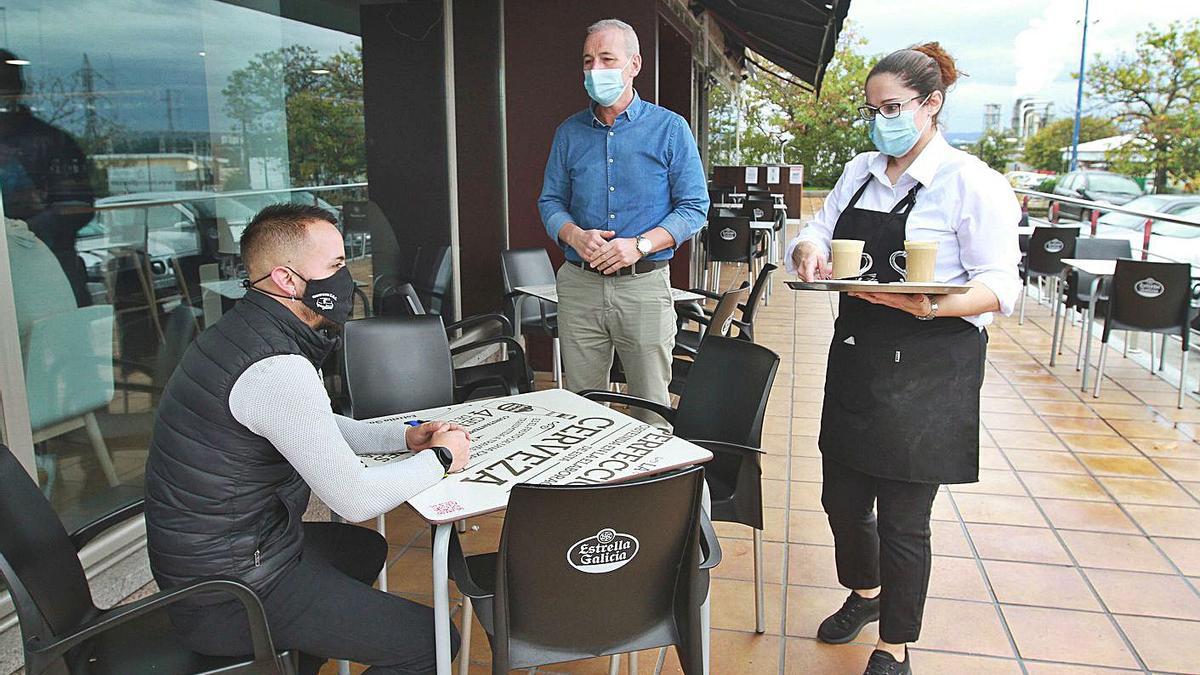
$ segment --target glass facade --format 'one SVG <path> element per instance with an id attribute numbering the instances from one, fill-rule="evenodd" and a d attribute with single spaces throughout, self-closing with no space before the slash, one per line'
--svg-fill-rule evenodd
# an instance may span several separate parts
<path id="1" fill-rule="evenodd" d="M 362 225 L 367 194 L 361 39 L 357 35 L 358 8 L 321 10 L 330 28 L 281 17 L 277 8 L 207 0 L 9 0 L 0 7 L 0 31 L 6 51 L 0 55 L 0 178 L 9 273 L 0 283 L 13 285 L 21 354 L 0 354 L 9 363 L 22 363 L 39 482 L 69 530 L 142 495 L 143 470 L 157 402 L 171 372 L 192 337 L 241 294 L 237 240 L 243 227 L 264 204 L 286 200 L 317 204 L 350 221 L 345 234 L 351 269 L 368 299 L 373 281 L 371 233 Z"/>

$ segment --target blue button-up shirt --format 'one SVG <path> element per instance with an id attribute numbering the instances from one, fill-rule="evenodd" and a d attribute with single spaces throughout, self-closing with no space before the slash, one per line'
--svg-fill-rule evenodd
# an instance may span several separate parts
<path id="1" fill-rule="evenodd" d="M 659 226 L 667 230 L 678 246 L 695 235 L 705 222 L 709 205 L 706 180 L 697 147 L 687 122 L 678 114 L 642 100 L 636 93 L 631 103 L 610 128 L 602 123 L 590 108 L 574 115 L 557 128 L 544 175 L 543 189 L 537 205 L 549 237 L 561 245 L 568 260 L 581 261 L 579 254 L 559 240 L 559 231 L 570 221 L 582 229 L 613 230 L 619 238 L 633 238 Z M 651 254 L 647 259 L 666 260 L 675 252 L 669 248 Z"/>

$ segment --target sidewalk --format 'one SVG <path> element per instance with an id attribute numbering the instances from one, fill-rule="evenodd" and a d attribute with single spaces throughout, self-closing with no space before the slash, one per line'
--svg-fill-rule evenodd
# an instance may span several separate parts
<path id="1" fill-rule="evenodd" d="M 1074 675 L 1128 672 L 1200 673 L 1200 443 L 1200 404 L 1190 397 L 1184 410 L 1176 410 L 1173 385 L 1113 350 L 1101 400 L 1079 392 L 1073 348 L 1079 335 L 1072 328 L 1058 366 L 1049 369 L 1050 314 L 1030 298 L 1024 327 L 1013 316 L 991 327 L 987 378 L 982 392 L 981 482 L 943 489 L 934 506 L 933 543 L 935 558 L 922 638 L 911 653 L 919 674 L 995 674 Z M 878 633 L 870 626 L 853 645 L 833 647 L 813 639 L 820 619 L 839 606 L 846 592 L 836 582 L 831 535 L 819 502 L 821 467 L 817 443 L 826 357 L 835 312 L 832 295 L 788 291 L 779 277 L 771 304 L 761 311 L 756 337 L 783 357 L 764 426 L 766 518 L 767 635 L 755 635 L 750 529 L 718 523 L 725 559 L 713 577 L 712 673 L 859 675 Z M 430 532 L 403 506 L 389 516 L 391 590 L 429 604 Z M 503 517 L 479 518 L 463 540 L 469 551 L 495 550 Z M 538 673 L 608 673 L 607 658 L 539 668 Z M 471 673 L 489 673 L 487 640 L 476 623 Z M 652 673 L 655 652 L 640 654 L 640 673 Z M 730 268 L 721 277 L 727 285 L 741 280 Z M 672 653 L 663 672 L 681 672 Z"/>

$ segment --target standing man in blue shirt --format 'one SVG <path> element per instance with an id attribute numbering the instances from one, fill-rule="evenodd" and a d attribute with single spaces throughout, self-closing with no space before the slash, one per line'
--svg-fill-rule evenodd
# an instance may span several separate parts
<path id="1" fill-rule="evenodd" d="M 709 205 L 705 175 L 688 123 L 678 114 L 642 100 L 632 85 L 642 66 L 638 37 L 630 25 L 617 19 L 606 19 L 589 26 L 583 52 L 584 86 L 594 104 L 569 118 L 557 128 L 547 164 L 538 208 L 549 236 L 563 248 L 567 262 L 558 272 L 559 328 L 564 366 L 570 390 L 607 389 L 614 348 L 623 363 L 630 394 L 668 405 L 676 320 L 671 295 L 668 264 L 676 249 L 702 229 Z"/>

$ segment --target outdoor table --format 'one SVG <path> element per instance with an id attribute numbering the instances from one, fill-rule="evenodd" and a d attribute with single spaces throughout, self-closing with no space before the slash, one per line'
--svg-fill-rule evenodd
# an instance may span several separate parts
<path id="1" fill-rule="evenodd" d="M 1081 368 L 1082 372 L 1081 391 L 1086 391 L 1091 348 L 1093 324 L 1098 290 L 1103 279 L 1112 277 L 1115 272 L 1116 260 L 1099 260 L 1066 258 L 1061 261 L 1065 268 L 1071 268 L 1094 276 L 1090 291 L 1092 300 L 1089 304 L 1086 317 L 1086 326 L 1080 329 L 1086 331 L 1084 351 Z M 1065 304 L 1056 289 L 1052 298 L 1054 317 L 1050 366 L 1054 365 L 1058 347 L 1060 324 L 1060 306 Z M 1066 330 L 1064 316 L 1062 330 Z"/>
<path id="2" fill-rule="evenodd" d="M 536 285 L 517 286 L 513 289 L 517 294 L 514 298 L 514 315 L 517 319 L 514 324 L 514 337 L 519 338 L 521 329 L 522 305 L 525 297 L 531 297 L 555 304 L 559 303 L 556 283 Z M 681 289 L 671 288 L 673 303 L 693 303 L 698 304 L 706 298 L 702 295 Z M 556 351 L 554 355 L 555 381 L 560 388 L 562 384 L 562 371 L 561 354 Z"/>
<path id="3" fill-rule="evenodd" d="M 707 450 L 605 406 L 562 389 L 553 389 L 377 418 L 369 423 L 439 420 L 460 424 L 470 431 L 472 439 L 471 460 L 465 471 L 451 475 L 407 501 L 420 517 L 434 526 L 432 574 L 438 675 L 451 674 L 448 550 L 451 529 L 457 521 L 505 509 L 513 486 L 520 483 L 547 485 L 590 485 L 627 481 L 709 461 L 713 455 Z M 708 673 L 709 595 L 701 609 L 705 669 Z M 408 453 L 359 456 L 367 467 L 376 466 L 407 457 Z M 469 599 L 464 598 L 462 642 L 469 645 L 472 616 Z M 705 485 L 702 507 L 709 509 L 709 493 Z"/>
<path id="4" fill-rule="evenodd" d="M 709 206 L 713 208 L 736 209 L 741 209 L 744 205 L 741 203 L 713 203 Z M 774 204 L 773 206 L 776 211 L 786 211 L 786 206 L 783 204 Z"/>

